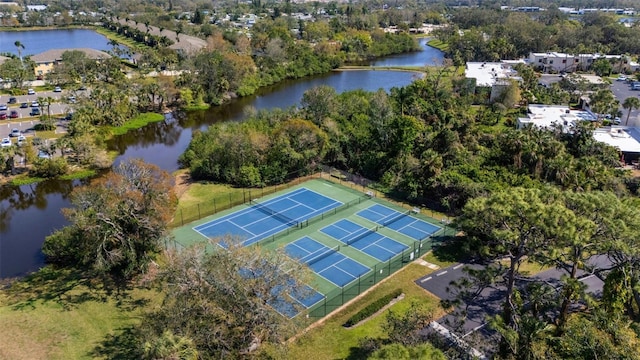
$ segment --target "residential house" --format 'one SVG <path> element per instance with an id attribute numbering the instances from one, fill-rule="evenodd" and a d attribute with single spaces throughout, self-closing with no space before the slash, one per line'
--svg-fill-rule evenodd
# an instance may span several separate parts
<path id="1" fill-rule="evenodd" d="M 98 61 L 112 57 L 108 53 L 90 48 L 70 48 L 68 49 L 53 49 L 31 56 L 31 60 L 35 63 L 34 71 L 36 76 L 42 76 L 52 71 L 55 65 L 62 62 L 62 54 L 67 51 L 82 51 L 89 58 Z"/>
<path id="2" fill-rule="evenodd" d="M 517 128 L 521 129 L 527 126 L 534 126 L 545 129 L 553 129 L 557 127 L 561 127 L 563 132 L 570 132 L 577 122 L 586 121 L 596 121 L 597 117 L 591 111 L 585 110 L 572 110 L 568 106 L 558 105 L 530 104 L 527 109 L 527 116 L 522 118 L 518 118 L 517 123 Z"/>
<path id="3" fill-rule="evenodd" d="M 490 88 L 490 92 L 489 101 L 492 102 L 501 95 L 504 90 L 509 86 L 512 80 L 520 80 L 516 72 L 512 67 L 513 61 L 509 62 L 466 62 L 465 77 L 468 79 L 473 79 L 472 89 L 471 90 L 475 92 L 478 88 Z"/>

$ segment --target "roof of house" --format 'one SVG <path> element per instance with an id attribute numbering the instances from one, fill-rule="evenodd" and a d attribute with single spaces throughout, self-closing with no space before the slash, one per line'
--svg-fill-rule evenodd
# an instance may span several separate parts
<path id="1" fill-rule="evenodd" d="M 51 62 L 58 61 L 62 60 L 62 53 L 69 51 L 80 51 L 84 53 L 88 58 L 93 59 L 103 59 L 110 58 L 111 55 L 103 51 L 93 49 L 89 48 L 69 48 L 65 49 L 53 49 L 31 56 L 31 60 L 37 63 Z"/>
<path id="2" fill-rule="evenodd" d="M 499 79 L 507 79 L 517 77 L 517 72 L 511 68 L 511 65 L 498 62 L 466 62 L 465 76 L 468 78 L 476 78 L 476 85 L 482 87 L 490 87 L 496 84 Z"/>
<path id="3" fill-rule="evenodd" d="M 568 106 L 560 105 L 529 104 L 527 117 L 518 118 L 519 127 L 530 124 L 542 128 L 551 129 L 557 126 L 561 126 L 564 132 L 570 131 L 572 127 L 574 127 L 576 122 L 583 121 L 593 121 L 598 120 L 596 116 L 588 111 L 582 110 L 571 110 Z"/>
<path id="4" fill-rule="evenodd" d="M 640 129 L 632 127 L 616 126 L 612 126 L 609 128 L 601 128 L 597 129 L 592 133 L 595 140 L 608 144 L 617 148 L 624 153 L 640 153 Z"/>

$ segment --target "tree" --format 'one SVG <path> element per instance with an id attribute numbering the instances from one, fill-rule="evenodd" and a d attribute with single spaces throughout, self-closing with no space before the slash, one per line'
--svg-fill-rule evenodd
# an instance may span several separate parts
<path id="1" fill-rule="evenodd" d="M 18 56 L 22 64 L 22 50 L 26 48 L 25 47 L 20 41 L 15 41 L 14 45 L 16 46 L 18 52 Z"/>
<path id="2" fill-rule="evenodd" d="M 504 331 L 500 331 L 502 335 L 501 351 L 506 354 L 518 354 L 518 343 L 509 334 L 517 330 L 520 324 L 518 298 L 515 282 L 521 265 L 526 258 L 539 255 L 559 231 L 558 227 L 568 215 L 566 210 L 556 202 L 557 192 L 549 188 L 544 191 L 536 189 L 512 188 L 505 191 L 497 192 L 487 197 L 481 197 L 471 200 L 464 206 L 462 214 L 457 221 L 458 228 L 464 232 L 473 245 L 478 256 L 492 261 L 501 260 L 506 262 L 502 271 L 505 286 L 503 310 L 497 323 L 504 327 Z"/>
<path id="3" fill-rule="evenodd" d="M 613 70 L 613 68 L 611 64 L 608 59 L 604 58 L 600 58 L 600 59 L 595 60 L 592 65 L 592 68 L 595 73 L 599 76 L 610 75 Z"/>
<path id="4" fill-rule="evenodd" d="M 629 125 L 628 124 L 629 118 L 632 111 L 632 110 L 640 108 L 640 100 L 636 97 L 628 97 L 623 101 L 622 106 L 623 108 L 628 110 L 627 116 L 625 120 L 625 126 Z"/>
<path id="5" fill-rule="evenodd" d="M 282 314 L 292 315 L 302 309 L 292 297 L 305 296 L 310 273 L 305 266 L 289 257 L 282 251 L 267 251 L 254 247 L 243 247 L 237 239 L 223 238 L 213 240 L 209 245 L 214 247 L 214 251 L 205 251 L 204 245 L 168 253 L 166 268 L 160 276 L 166 296 L 160 309 L 146 316 L 142 323 L 143 330 L 148 339 L 155 339 L 167 331 L 190 338 L 202 358 L 243 358 L 259 351 L 262 343 L 270 343 L 277 346 L 298 330 L 296 324 Z"/>
<path id="6" fill-rule="evenodd" d="M 19 89 L 23 88 L 24 81 L 27 80 L 30 75 L 30 71 L 31 69 L 25 66 L 24 62 L 18 59 L 12 58 L 3 62 L 0 66 L 0 77 L 7 79 L 11 79 L 12 87 Z"/>
<path id="7" fill-rule="evenodd" d="M 110 173 L 93 181 L 90 185 L 75 188 L 71 196 L 73 208 L 64 209 L 64 215 L 72 224 L 46 238 L 43 249 L 48 261 L 62 265 L 79 266 L 93 271 L 104 279 L 113 281 L 118 290 L 122 289 L 131 278 L 145 270 L 152 257 L 162 248 L 162 242 L 168 236 L 167 226 L 173 215 L 176 203 L 171 176 L 154 165 L 147 164 L 139 160 L 129 160 L 121 163 Z"/>

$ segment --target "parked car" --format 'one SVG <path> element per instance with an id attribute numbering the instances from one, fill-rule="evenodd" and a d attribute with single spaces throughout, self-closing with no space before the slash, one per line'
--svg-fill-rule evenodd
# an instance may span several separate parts
<path id="1" fill-rule="evenodd" d="M 10 138 L 3 138 L 0 143 L 0 147 L 8 147 L 12 146 L 12 142 L 11 142 Z"/>
<path id="2" fill-rule="evenodd" d="M 26 144 L 26 137 L 24 135 L 20 135 L 17 139 L 17 145 L 20 146 L 22 146 L 25 142 Z"/>
<path id="3" fill-rule="evenodd" d="M 0 104 L 0 111 L 7 110 L 8 108 L 6 104 Z"/>
<path id="4" fill-rule="evenodd" d="M 73 112 L 69 112 L 69 114 L 68 112 L 64 118 L 64 120 L 72 120 L 73 118 Z"/>
<path id="5" fill-rule="evenodd" d="M 62 91 L 61 87 L 57 86 L 56 86 L 53 91 L 54 92 L 62 92 Z"/>
<path id="6" fill-rule="evenodd" d="M 24 103 L 21 103 L 20 108 L 28 108 L 29 106 L 30 105 L 26 102 L 22 102 Z"/>
<path id="7" fill-rule="evenodd" d="M 612 121 L 612 123 L 616 125 L 620 125 L 621 123 L 621 118 L 619 117 L 615 117 Z"/>
<path id="8" fill-rule="evenodd" d="M 13 129 L 12 129 L 9 135 L 11 137 L 17 137 L 21 135 L 22 135 L 20 130 L 16 128 L 15 128 Z"/>
<path id="9" fill-rule="evenodd" d="M 28 89 L 27 94 L 30 95 L 34 95 L 37 93 L 33 90 L 35 89 Z"/>
<path id="10" fill-rule="evenodd" d="M 38 154 L 38 158 L 45 159 L 50 159 L 50 154 L 43 150 L 39 150 Z"/>
<path id="11" fill-rule="evenodd" d="M 625 81 L 627 80 L 627 76 L 623 75 L 621 75 L 617 77 L 616 80 L 617 81 Z"/>
<path id="12" fill-rule="evenodd" d="M 6 120 L 7 118 L 7 114 L 3 112 L 4 113 L 0 113 L 0 120 Z"/>
<path id="13" fill-rule="evenodd" d="M 631 90 L 640 90 L 640 82 L 633 82 L 631 85 Z"/>
<path id="14" fill-rule="evenodd" d="M 12 110 L 9 115 L 9 118 L 18 118 L 19 116 L 19 115 L 18 111 L 14 110 Z"/>
<path id="15" fill-rule="evenodd" d="M 41 115 L 40 109 L 38 108 L 32 108 L 32 109 L 30 113 L 31 116 L 37 116 Z"/>
<path id="16" fill-rule="evenodd" d="M 76 103 L 76 97 L 72 95 L 73 96 L 69 96 L 68 98 L 68 102 L 71 103 Z"/>
<path id="17" fill-rule="evenodd" d="M 9 104 L 13 104 L 17 103 L 17 98 L 15 97 L 10 97 L 8 102 Z"/>
<path id="18" fill-rule="evenodd" d="M 30 106 L 33 107 L 38 107 L 40 106 L 38 102 L 36 101 L 32 101 Z"/>

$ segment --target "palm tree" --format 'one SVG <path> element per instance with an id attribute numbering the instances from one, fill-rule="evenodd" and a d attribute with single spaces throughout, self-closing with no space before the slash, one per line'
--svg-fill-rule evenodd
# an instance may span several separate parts
<path id="1" fill-rule="evenodd" d="M 630 115 L 633 109 L 639 109 L 640 107 L 640 99 L 639 99 L 635 97 L 629 97 L 624 100 L 623 105 L 622 103 L 623 108 L 628 110 L 628 113 L 625 122 L 625 126 L 627 126 Z"/>
<path id="2" fill-rule="evenodd" d="M 22 49 L 25 49 L 25 47 L 21 42 L 17 40 L 14 44 L 16 46 L 21 63 L 22 63 L 22 59 L 21 52 Z"/>

